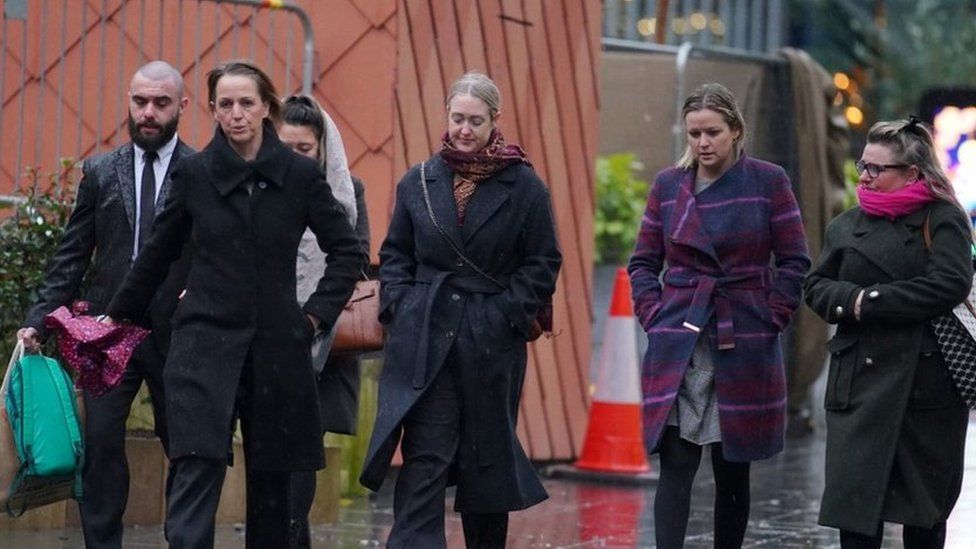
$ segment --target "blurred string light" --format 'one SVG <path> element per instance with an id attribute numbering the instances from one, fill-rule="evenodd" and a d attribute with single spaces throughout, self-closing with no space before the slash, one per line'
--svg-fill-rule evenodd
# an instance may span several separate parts
<path id="1" fill-rule="evenodd" d="M 637 21 L 637 29 L 639 34 L 645 37 L 653 37 L 655 33 L 656 23 L 656 18 L 652 17 L 653 18 L 643 18 Z"/>
<path id="2" fill-rule="evenodd" d="M 725 24 L 718 16 L 714 16 L 709 23 L 709 29 L 715 36 L 720 37 L 724 37 L 726 32 Z"/>
<path id="3" fill-rule="evenodd" d="M 834 86 L 839 90 L 843 91 L 848 89 L 850 85 L 851 81 L 848 75 L 842 72 L 836 72 L 833 76 Z"/>
<path id="4" fill-rule="evenodd" d="M 853 126 L 859 126 L 864 122 L 863 99 L 859 92 L 859 87 L 856 81 L 844 72 L 835 72 L 832 79 L 837 91 L 833 99 L 833 105 L 839 107 L 847 103 L 848 106 L 844 109 L 844 114 L 847 122 Z"/>
<path id="5" fill-rule="evenodd" d="M 670 29 L 676 35 L 696 34 L 706 30 L 716 37 L 723 38 L 726 33 L 726 25 L 717 13 L 694 12 L 685 17 L 676 17 L 670 20 Z M 645 37 L 652 37 L 655 33 L 658 18 L 650 17 L 637 20 L 636 25 L 638 33 Z"/>
<path id="6" fill-rule="evenodd" d="M 688 28 L 686 21 L 683 17 L 677 17 L 672 20 L 672 30 L 675 34 L 679 35 L 683 35 L 687 32 Z"/>
<path id="7" fill-rule="evenodd" d="M 848 122 L 853 125 L 857 126 L 863 123 L 864 119 L 864 115 L 862 110 L 856 106 L 850 105 L 845 110 L 845 116 Z"/>

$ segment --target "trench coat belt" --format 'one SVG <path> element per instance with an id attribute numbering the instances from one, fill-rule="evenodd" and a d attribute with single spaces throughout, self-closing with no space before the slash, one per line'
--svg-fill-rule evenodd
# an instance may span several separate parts
<path id="1" fill-rule="evenodd" d="M 427 384 L 427 368 L 430 333 L 430 325 L 433 307 L 439 292 L 444 285 L 465 293 L 499 294 L 504 291 L 501 287 L 479 275 L 464 275 L 458 274 L 453 271 L 444 271 L 422 264 L 417 266 L 414 279 L 415 283 L 429 285 L 426 295 L 421 326 L 421 338 L 414 368 L 413 383 L 413 389 L 421 389 Z M 508 277 L 496 276 L 496 280 L 507 285 Z"/>
<path id="2" fill-rule="evenodd" d="M 708 305 L 710 301 L 714 303 L 717 333 L 717 349 L 722 350 L 735 349 L 732 305 L 725 290 L 732 289 L 750 290 L 755 289 L 763 289 L 767 287 L 765 273 L 752 273 L 730 276 L 713 276 L 704 274 L 686 275 L 668 273 L 664 279 L 665 284 L 681 288 L 694 288 L 694 294 L 682 326 L 699 333 L 708 321 Z"/>

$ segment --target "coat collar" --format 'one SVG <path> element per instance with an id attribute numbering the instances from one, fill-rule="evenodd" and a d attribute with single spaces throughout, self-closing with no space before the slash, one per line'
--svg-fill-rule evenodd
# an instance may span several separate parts
<path id="1" fill-rule="evenodd" d="M 135 192 L 134 159 L 134 151 L 133 144 L 130 142 L 119 148 L 114 164 L 116 172 L 116 180 L 119 188 L 118 190 L 123 199 L 123 203 L 130 229 L 135 227 Z"/>
<path id="2" fill-rule="evenodd" d="M 221 196 L 226 196 L 239 185 L 249 180 L 254 176 L 264 179 L 279 187 L 284 185 L 285 176 L 290 165 L 287 149 L 278 138 L 273 124 L 266 119 L 263 125 L 262 143 L 255 160 L 249 162 L 242 159 L 231 147 L 222 129 L 218 125 L 213 139 L 207 147 L 211 157 L 210 170 L 211 180 Z"/>
<path id="3" fill-rule="evenodd" d="M 453 174 L 438 154 L 433 157 L 424 164 L 424 174 L 430 198 L 431 208 L 438 223 L 456 244 L 462 241 L 462 236 L 457 223 L 457 211 L 453 193 Z"/>
<path id="4" fill-rule="evenodd" d="M 857 251 L 878 268 L 897 279 L 910 275 L 915 269 L 916 254 L 907 252 L 913 248 L 922 246 L 921 228 L 932 207 L 932 203 L 912 213 L 892 221 L 882 218 L 868 215 L 861 211 L 852 228 L 853 246 Z"/>
<path id="5" fill-rule="evenodd" d="M 515 181 L 515 168 L 508 167 L 500 171 L 492 177 L 478 184 L 477 189 L 468 204 L 463 225 L 459 228 L 456 221 L 457 213 L 453 190 L 454 172 L 446 164 L 438 154 L 427 163 L 425 171 L 431 196 L 432 207 L 442 227 L 454 238 L 462 242 L 468 242 L 476 233 L 508 199 L 511 193 L 510 184 Z"/>
<path id="6" fill-rule="evenodd" d="M 189 147 L 185 143 L 180 140 L 178 140 L 175 148 L 171 156 L 164 179 L 163 183 L 157 195 L 156 202 L 157 207 L 164 203 L 170 188 L 170 175 L 179 159 L 185 154 L 189 154 L 191 152 Z"/>
<path id="7" fill-rule="evenodd" d="M 695 170 L 687 169 L 682 172 L 678 185 L 675 201 L 674 213 L 676 219 L 669 237 L 672 243 L 687 246 L 697 250 L 709 257 L 720 269 L 722 265 L 714 248 L 711 237 L 705 229 L 699 214 L 695 193 Z M 710 185 L 723 185 L 729 178 L 738 177 L 744 168 L 745 158 L 744 154 L 730 169 Z"/>

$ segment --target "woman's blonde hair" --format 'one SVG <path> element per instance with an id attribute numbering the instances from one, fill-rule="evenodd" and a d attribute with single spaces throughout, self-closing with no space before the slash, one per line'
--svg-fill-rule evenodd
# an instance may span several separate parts
<path id="1" fill-rule="evenodd" d="M 481 100 L 488 106 L 490 118 L 494 119 L 500 111 L 501 102 L 499 89 L 495 83 L 487 75 L 476 72 L 468 72 L 463 75 L 454 82 L 450 88 L 447 97 L 446 104 L 449 108 L 450 103 L 453 98 L 458 96 L 469 95 Z"/>
<path id="2" fill-rule="evenodd" d="M 914 165 L 919 171 L 919 177 L 923 179 L 931 192 L 935 197 L 953 204 L 966 213 L 956 196 L 954 190 L 937 157 L 932 133 L 929 127 L 914 116 L 908 119 L 892 121 L 881 121 L 874 124 L 867 133 L 867 143 L 884 145 L 893 153 L 895 163 Z"/>
<path id="3" fill-rule="evenodd" d="M 732 131 L 738 130 L 739 134 L 734 143 L 734 151 L 735 158 L 739 158 L 743 153 L 747 129 L 741 112 L 731 91 L 720 83 L 706 83 L 696 88 L 685 100 L 682 110 L 681 117 L 683 123 L 689 113 L 707 109 L 720 114 Z M 677 167 L 688 169 L 697 167 L 697 160 L 690 145 L 686 145 L 685 151 L 676 164 Z"/>

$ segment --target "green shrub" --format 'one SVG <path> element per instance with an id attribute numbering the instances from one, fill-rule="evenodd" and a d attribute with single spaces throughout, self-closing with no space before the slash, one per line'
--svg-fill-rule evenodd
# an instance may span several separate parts
<path id="1" fill-rule="evenodd" d="M 36 296 L 36 290 L 44 277 L 47 263 L 57 248 L 73 206 L 76 167 L 75 162 L 66 159 L 62 161 L 59 171 L 43 175 L 36 169 L 28 168 L 26 191 L 16 193 L 13 200 L 0 201 L 0 286 L 0 375 L 5 368 L 16 341 L 15 336 Z"/>
<path id="2" fill-rule="evenodd" d="M 633 153 L 620 153 L 598 157 L 596 165 L 596 214 L 594 222 L 595 236 L 595 259 L 596 263 L 621 264 L 626 262 L 633 250 L 641 218 L 645 209 L 648 187 L 648 183 L 636 177 L 634 173 L 642 168 Z"/>

